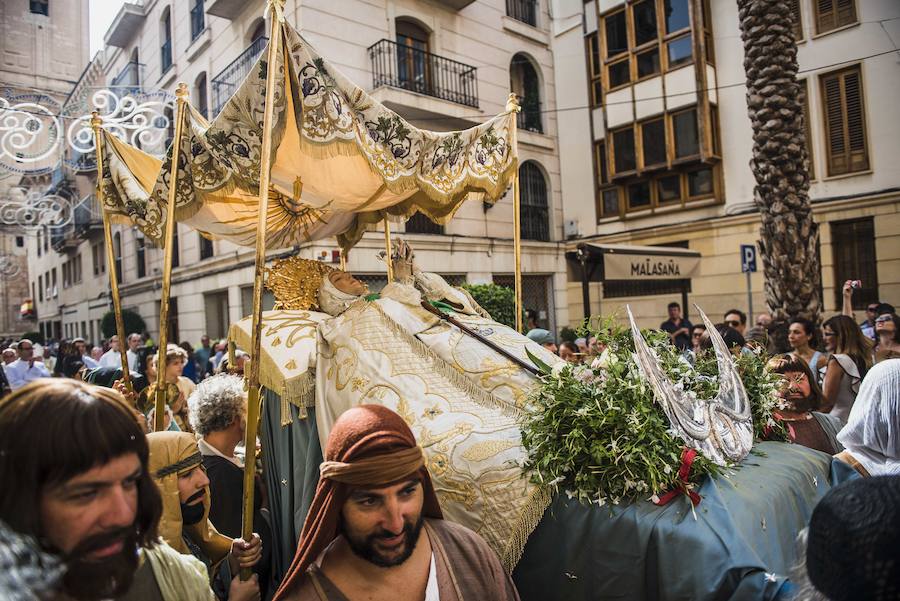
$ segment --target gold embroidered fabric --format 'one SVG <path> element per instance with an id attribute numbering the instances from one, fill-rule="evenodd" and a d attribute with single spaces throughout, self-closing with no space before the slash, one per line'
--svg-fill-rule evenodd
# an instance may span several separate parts
<path id="1" fill-rule="evenodd" d="M 437 223 L 446 223 L 470 194 L 492 203 L 504 194 L 518 165 L 516 151 L 509 142 L 515 114 L 504 113 L 466 131 L 436 132 L 418 129 L 368 95 L 326 61 L 289 24 L 283 24 L 283 46 L 274 65 L 268 65 L 268 52 L 263 52 L 245 80 L 211 123 L 194 110 L 186 111 L 184 133 L 179 144 L 171 146 L 162 162 L 104 132 L 100 147 L 105 159 L 101 181 L 105 207 L 116 219 L 135 225 L 157 244 L 162 243 L 169 187 L 176 184 L 175 217 L 206 235 L 247 246 L 255 245 L 266 74 L 270 68 L 277 71 L 274 100 L 270 202 L 266 222 L 267 247 L 277 249 L 335 236 L 346 250 L 358 241 L 366 229 L 389 215 L 406 219 L 418 211 Z M 170 182 L 173 154 L 179 162 L 178 182 Z"/>

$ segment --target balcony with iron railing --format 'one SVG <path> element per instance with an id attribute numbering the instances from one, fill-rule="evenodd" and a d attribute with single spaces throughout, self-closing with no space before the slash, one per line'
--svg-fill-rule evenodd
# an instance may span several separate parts
<path id="1" fill-rule="evenodd" d="M 205 29 L 205 19 L 204 6 L 202 1 L 200 1 L 191 8 L 190 13 L 191 35 L 191 41 L 195 40 Z"/>
<path id="2" fill-rule="evenodd" d="M 129 61 L 120 71 L 112 81 L 110 86 L 117 95 L 135 94 L 140 92 L 140 71 L 142 64 L 135 61 Z"/>
<path id="3" fill-rule="evenodd" d="M 213 107 L 212 116 L 217 115 L 230 97 L 234 95 L 239 86 L 250 72 L 257 59 L 265 48 L 268 41 L 267 36 L 255 40 L 233 61 L 211 80 Z"/>
<path id="4" fill-rule="evenodd" d="M 535 27 L 537 26 L 538 0 L 506 0 L 506 15 L 519 21 Z"/>
<path id="5" fill-rule="evenodd" d="M 90 238 L 91 234 L 102 230 L 102 216 L 100 206 L 94 194 L 90 194 L 81 199 L 72 209 L 72 218 L 66 225 L 52 228 L 51 243 L 56 251 L 61 251 L 77 247 L 82 241 Z"/>
<path id="6" fill-rule="evenodd" d="M 161 45 L 161 73 L 164 74 L 172 67 L 172 42 L 170 38 Z"/>
<path id="7" fill-rule="evenodd" d="M 477 68 L 463 63 L 410 46 L 404 45 L 388 39 L 383 39 L 368 48 L 373 74 L 373 88 L 385 86 L 402 89 L 472 107 L 478 107 Z"/>

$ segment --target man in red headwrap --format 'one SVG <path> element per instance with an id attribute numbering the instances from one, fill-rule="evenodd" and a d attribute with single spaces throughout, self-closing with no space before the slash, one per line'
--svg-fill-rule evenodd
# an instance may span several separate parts
<path id="1" fill-rule="evenodd" d="M 328 438 L 316 493 L 304 524 L 295 559 L 274 600 L 347 601 L 354 599 L 434 601 L 518 601 L 519 597 L 509 576 L 505 573 L 496 555 L 478 535 L 460 525 L 444 521 L 421 451 L 404 419 L 389 409 L 378 405 L 363 405 L 346 411 L 336 422 Z"/>

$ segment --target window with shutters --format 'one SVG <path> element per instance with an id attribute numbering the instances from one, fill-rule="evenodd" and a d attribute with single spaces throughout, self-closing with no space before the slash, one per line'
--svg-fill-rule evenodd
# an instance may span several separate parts
<path id="1" fill-rule="evenodd" d="M 793 18 L 793 36 L 796 41 L 800 41 L 804 39 L 804 35 L 800 0 L 790 0 L 790 5 Z"/>
<path id="2" fill-rule="evenodd" d="M 834 257 L 834 281 L 858 280 L 862 281 L 862 287 L 853 293 L 853 305 L 855 309 L 865 308 L 869 303 L 879 302 L 874 224 L 872 216 L 862 219 L 834 222 L 830 223 L 832 246 Z M 835 305 L 840 308 L 842 301 L 842 291 L 840 286 L 835 286 Z M 834 243 L 840 241 L 839 245 Z"/>
<path id="3" fill-rule="evenodd" d="M 827 158 L 827 171 L 829 176 L 865 171 L 869 169 L 862 75 L 859 64 L 849 68 L 821 75 L 820 82 L 825 130 Z"/>
<path id="4" fill-rule="evenodd" d="M 520 191 L 520 200 L 521 238 L 528 240 L 549 241 L 549 208 L 547 184 L 541 169 L 534 161 L 526 161 L 519 167 Z"/>
<path id="5" fill-rule="evenodd" d="M 821 34 L 849 25 L 856 23 L 858 21 L 855 0 L 813 0 L 816 33 Z"/>

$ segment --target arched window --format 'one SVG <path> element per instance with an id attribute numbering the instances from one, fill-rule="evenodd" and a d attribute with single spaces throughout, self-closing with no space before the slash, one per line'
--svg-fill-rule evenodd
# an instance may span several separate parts
<path id="1" fill-rule="evenodd" d="M 251 44 L 257 40 L 266 37 L 266 21 L 260 17 L 254 24 L 250 30 L 250 34 L 248 40 L 249 44 Z"/>
<path id="2" fill-rule="evenodd" d="M 195 98 L 195 105 L 198 110 L 204 117 L 209 118 L 208 105 L 207 82 L 207 77 L 205 72 L 202 72 L 195 81 L 195 88 L 193 97 Z"/>
<path id="3" fill-rule="evenodd" d="M 161 73 L 167 72 L 172 65 L 172 41 L 171 12 L 170 7 L 166 7 L 163 12 L 160 22 L 161 58 Z"/>
<path id="4" fill-rule="evenodd" d="M 119 284 L 123 283 L 122 255 L 122 241 L 120 232 L 116 232 L 113 236 L 114 266 L 117 279 Z"/>
<path id="5" fill-rule="evenodd" d="M 541 168 L 532 161 L 526 161 L 519 167 L 521 234 L 523 239 L 543 241 L 549 241 L 549 209 L 547 185 Z"/>
<path id="6" fill-rule="evenodd" d="M 522 109 L 517 116 L 517 126 L 525 130 L 543 133 L 541 106 L 540 81 L 537 70 L 532 60 L 522 53 L 517 53 L 513 58 L 510 65 L 510 90 L 517 95 Z"/>
<path id="7" fill-rule="evenodd" d="M 407 19 L 397 19 L 396 24 L 397 62 L 397 79 L 399 87 L 425 94 L 431 94 L 431 67 L 429 61 L 429 33 L 419 24 Z"/>

